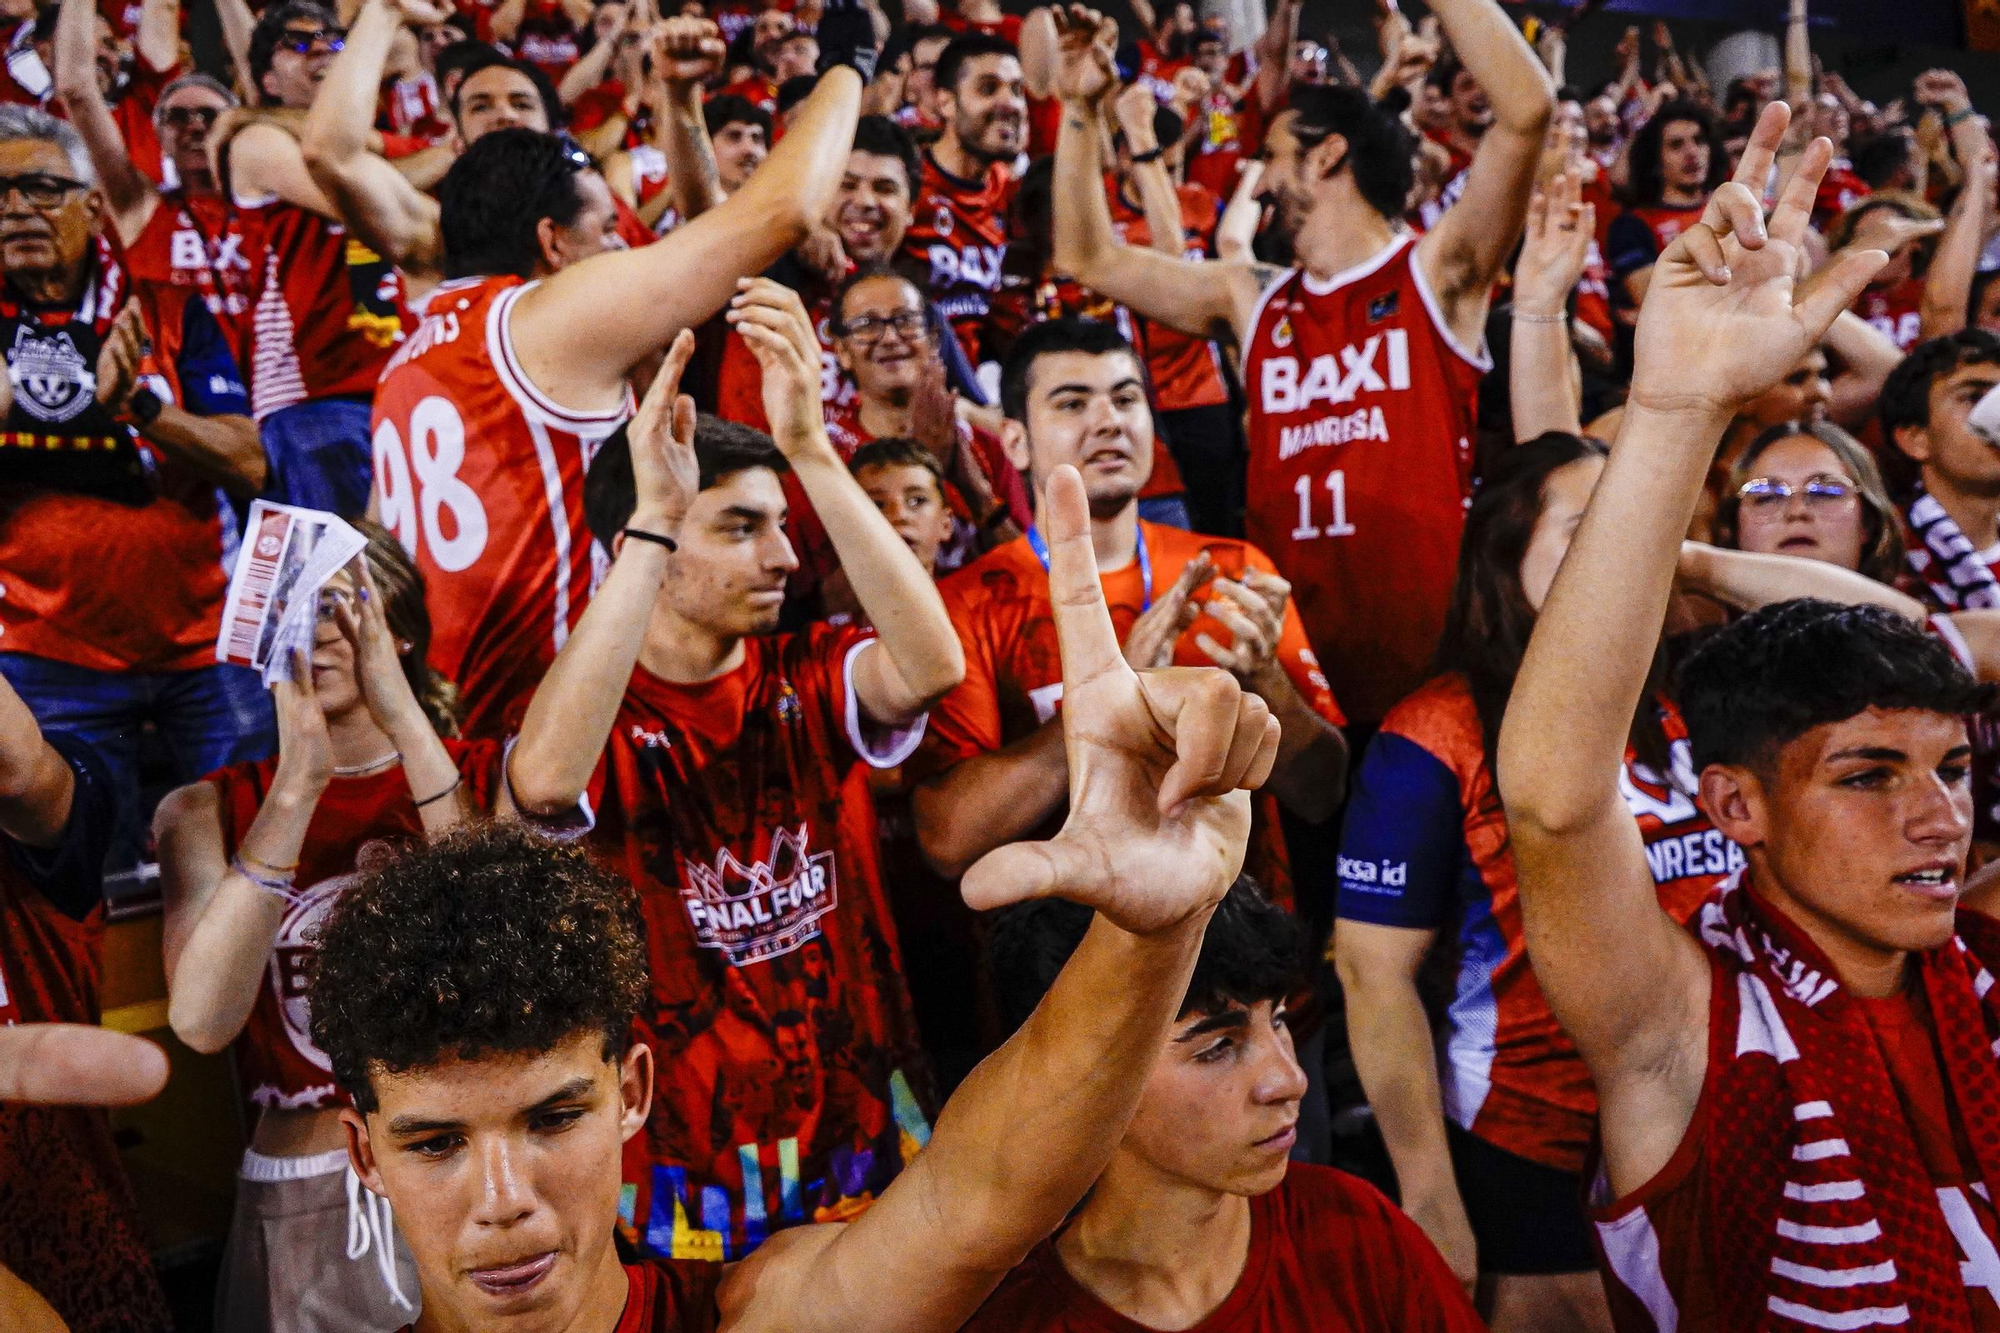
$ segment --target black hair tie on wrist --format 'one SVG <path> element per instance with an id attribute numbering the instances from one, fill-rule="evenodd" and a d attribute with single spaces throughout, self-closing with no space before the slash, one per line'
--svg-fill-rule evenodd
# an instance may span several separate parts
<path id="1" fill-rule="evenodd" d="M 633 528 L 624 528 L 621 533 L 625 538 L 641 540 L 662 546 L 670 553 L 678 551 L 678 543 L 673 539 L 664 535 Z"/>

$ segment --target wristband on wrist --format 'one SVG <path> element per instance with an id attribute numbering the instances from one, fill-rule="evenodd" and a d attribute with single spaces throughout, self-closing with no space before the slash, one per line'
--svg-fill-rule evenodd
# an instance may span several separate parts
<path id="1" fill-rule="evenodd" d="M 454 794 L 462 786 L 462 775 L 459 775 L 443 790 L 433 795 L 414 802 L 415 808 L 421 810 Z"/>
<path id="2" fill-rule="evenodd" d="M 159 416 L 164 406 L 163 400 L 150 388 L 142 386 L 130 395 L 127 401 L 127 411 L 142 429 L 151 426 Z"/>
<path id="3" fill-rule="evenodd" d="M 1132 153 L 1131 162 L 1135 165 L 1147 164 L 1160 160 L 1165 150 L 1163 146 L 1156 145 L 1153 149 L 1144 152 Z"/>
<path id="4" fill-rule="evenodd" d="M 239 853 L 231 858 L 231 868 L 262 892 L 289 904 L 297 904 L 304 897 L 293 888 L 297 867 L 287 869 L 265 866 Z"/>
<path id="5" fill-rule="evenodd" d="M 1537 314 L 1515 308 L 1511 312 L 1511 316 L 1515 321 L 1533 324 L 1557 325 L 1566 324 L 1568 319 L 1567 314 Z"/>
<path id="6" fill-rule="evenodd" d="M 622 530 L 622 535 L 629 540 L 639 540 L 662 546 L 670 553 L 678 551 L 678 541 L 665 535 L 629 527 Z"/>
<path id="7" fill-rule="evenodd" d="M 1947 129 L 1953 128 L 1962 123 L 1973 118 L 1978 114 L 1973 106 L 1967 106 L 1945 117 L 1944 124 Z"/>

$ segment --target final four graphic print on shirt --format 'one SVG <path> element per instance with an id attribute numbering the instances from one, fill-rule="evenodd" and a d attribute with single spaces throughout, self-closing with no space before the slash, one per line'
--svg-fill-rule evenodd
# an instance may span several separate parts
<path id="1" fill-rule="evenodd" d="M 621 1226 L 646 1253 L 678 1259 L 736 1259 L 783 1226 L 849 1218 L 874 1200 L 928 1138 L 935 1102 L 906 988 L 896 934 L 879 872 L 868 768 L 902 764 L 922 735 L 922 723 L 898 731 L 867 723 L 851 687 L 852 663 L 873 637 L 857 629 L 818 625 L 800 634 L 749 638 L 740 666 L 699 685 L 671 683 L 637 667 L 580 813 L 593 820 L 592 844 L 638 887 L 647 935 L 653 995 L 637 1026 L 653 1050 L 657 1073 L 650 1123 L 627 1144 Z"/>

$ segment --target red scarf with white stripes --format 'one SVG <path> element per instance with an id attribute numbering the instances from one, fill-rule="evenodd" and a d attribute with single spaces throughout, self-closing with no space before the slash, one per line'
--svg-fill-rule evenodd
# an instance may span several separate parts
<path id="1" fill-rule="evenodd" d="M 1843 989 L 1826 958 L 1807 936 L 1737 882 L 1705 906 L 1699 921 L 1703 941 L 1730 962 L 1739 1013 L 1733 1040 L 1716 1033 L 1711 1050 L 1728 1057 L 1711 1087 L 1706 1139 L 1715 1233 L 1710 1241 L 1725 1330 L 1906 1328 L 1941 1333 L 1973 1329 L 1959 1252 L 1862 1004 Z M 1967 912 L 1948 943 L 1916 956 L 1918 978 L 1937 1034 L 1943 1081 L 1977 1161 L 1964 1164 L 1974 1179 L 2000 1183 L 2000 994 L 1987 962 L 2000 965 L 2000 924 Z"/>

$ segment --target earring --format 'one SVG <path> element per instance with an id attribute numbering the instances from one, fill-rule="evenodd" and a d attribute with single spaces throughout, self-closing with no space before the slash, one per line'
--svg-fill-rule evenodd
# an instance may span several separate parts
<path id="1" fill-rule="evenodd" d="M 406 655 L 412 651 L 414 647 L 413 642 L 408 640 L 398 640 L 398 651 L 399 655 Z"/>

